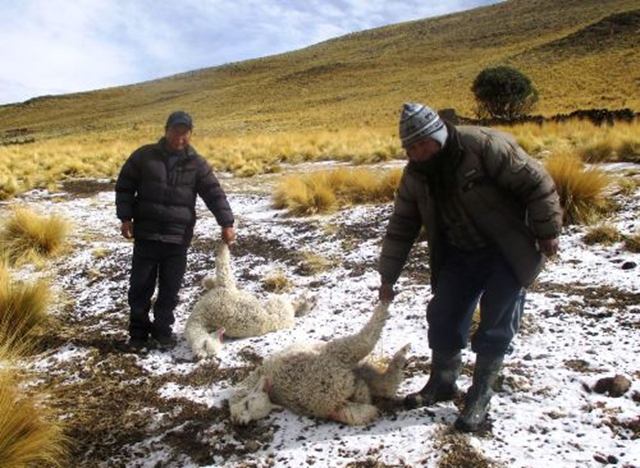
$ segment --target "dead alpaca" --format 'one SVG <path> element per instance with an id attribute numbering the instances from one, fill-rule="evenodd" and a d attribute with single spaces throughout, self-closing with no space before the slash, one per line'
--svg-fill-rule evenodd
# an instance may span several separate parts
<path id="1" fill-rule="evenodd" d="M 231 419 L 234 423 L 243 424 L 265 417 L 275 407 L 284 406 L 298 413 L 353 425 L 368 424 L 378 416 L 378 409 L 372 403 L 372 397 L 393 398 L 404 377 L 403 370 L 410 345 L 405 345 L 393 357 L 386 370 L 382 372 L 366 360 L 376 345 L 388 317 L 389 303 L 381 303 L 375 307 L 374 314 L 359 333 L 324 343 L 297 343 L 266 358 L 260 367 L 255 370 L 234 390 L 230 400 Z"/>
<path id="2" fill-rule="evenodd" d="M 229 248 L 222 242 L 216 249 L 216 278 L 208 277 L 202 283 L 208 291 L 195 305 L 186 323 L 184 335 L 194 354 L 200 359 L 217 355 L 222 348 L 222 339 L 223 335 L 235 338 L 258 336 L 280 329 L 294 327 L 295 317 L 302 316 L 309 312 L 315 303 L 314 299 L 303 296 L 293 304 L 287 296 L 281 295 L 273 296 L 263 304 L 253 295 L 237 288 L 232 272 Z"/>

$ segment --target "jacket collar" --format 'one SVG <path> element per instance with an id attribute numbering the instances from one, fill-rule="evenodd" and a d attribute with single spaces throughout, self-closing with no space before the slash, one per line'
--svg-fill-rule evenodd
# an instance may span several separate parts
<path id="1" fill-rule="evenodd" d="M 448 136 L 444 146 L 431 160 L 424 163 L 415 163 L 411 161 L 408 164 L 408 169 L 411 173 L 423 176 L 435 175 L 434 172 L 441 172 L 445 170 L 450 171 L 455 171 L 460 164 L 462 151 L 459 135 L 454 125 L 445 122 L 448 132 Z"/>
<path id="2" fill-rule="evenodd" d="M 169 153 L 167 150 L 166 141 L 165 137 L 161 137 L 157 143 L 157 145 L 164 157 L 169 155 Z M 187 158 L 194 158 L 197 154 L 196 150 L 191 145 L 187 145 L 183 154 Z"/>

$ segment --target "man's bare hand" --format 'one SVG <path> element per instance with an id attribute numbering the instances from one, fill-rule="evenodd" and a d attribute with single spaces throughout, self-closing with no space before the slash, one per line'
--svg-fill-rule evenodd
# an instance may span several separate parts
<path id="1" fill-rule="evenodd" d="M 121 235 L 127 239 L 132 239 L 133 237 L 133 221 L 122 221 L 121 228 Z"/>
<path id="2" fill-rule="evenodd" d="M 559 249 L 559 241 L 557 237 L 553 239 L 537 239 L 538 245 L 545 256 L 550 257 L 556 255 Z"/>
<path id="3" fill-rule="evenodd" d="M 223 229 L 222 227 L 222 232 L 221 236 L 223 241 L 224 242 L 228 245 L 232 245 L 235 241 L 236 237 L 236 233 L 234 228 L 232 227 L 224 227 Z"/>

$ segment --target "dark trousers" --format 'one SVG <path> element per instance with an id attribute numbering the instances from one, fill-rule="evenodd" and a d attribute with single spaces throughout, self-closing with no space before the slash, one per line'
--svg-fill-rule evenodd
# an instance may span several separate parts
<path id="1" fill-rule="evenodd" d="M 147 339 L 150 333 L 154 336 L 171 336 L 171 327 L 175 320 L 173 312 L 178 302 L 178 295 L 186 267 L 187 246 L 156 241 L 139 240 L 134 243 L 134 248 L 128 298 L 130 309 L 130 318 L 129 333 L 131 338 Z M 156 286 L 158 282 L 158 295 L 153 308 L 154 320 L 152 325 L 149 316 L 152 297 Z"/>
<path id="2" fill-rule="evenodd" d="M 472 338 L 472 351 L 481 354 L 505 354 L 519 327 L 524 307 L 525 291 L 518 282 L 512 270 L 498 251 L 492 248 L 482 249 L 470 252 L 465 252 L 450 247 L 438 276 L 433 298 L 427 308 L 428 333 L 429 345 L 433 350 L 443 350 L 465 349 L 474 312 L 479 300 L 480 304 L 480 325 Z"/>

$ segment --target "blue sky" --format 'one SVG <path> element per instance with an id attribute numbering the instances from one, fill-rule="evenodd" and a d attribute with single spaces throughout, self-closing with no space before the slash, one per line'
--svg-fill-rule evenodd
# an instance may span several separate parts
<path id="1" fill-rule="evenodd" d="M 496 0 L 309 0 L 301 2 L 265 0 L 184 0 L 180 1 L 148 0 L 0 0 L 2 64 L 0 68 L 0 104 L 23 101 L 39 95 L 69 93 L 135 83 L 186 71 L 290 51 L 348 33 L 394 23 L 446 14 L 498 2 Z"/>

